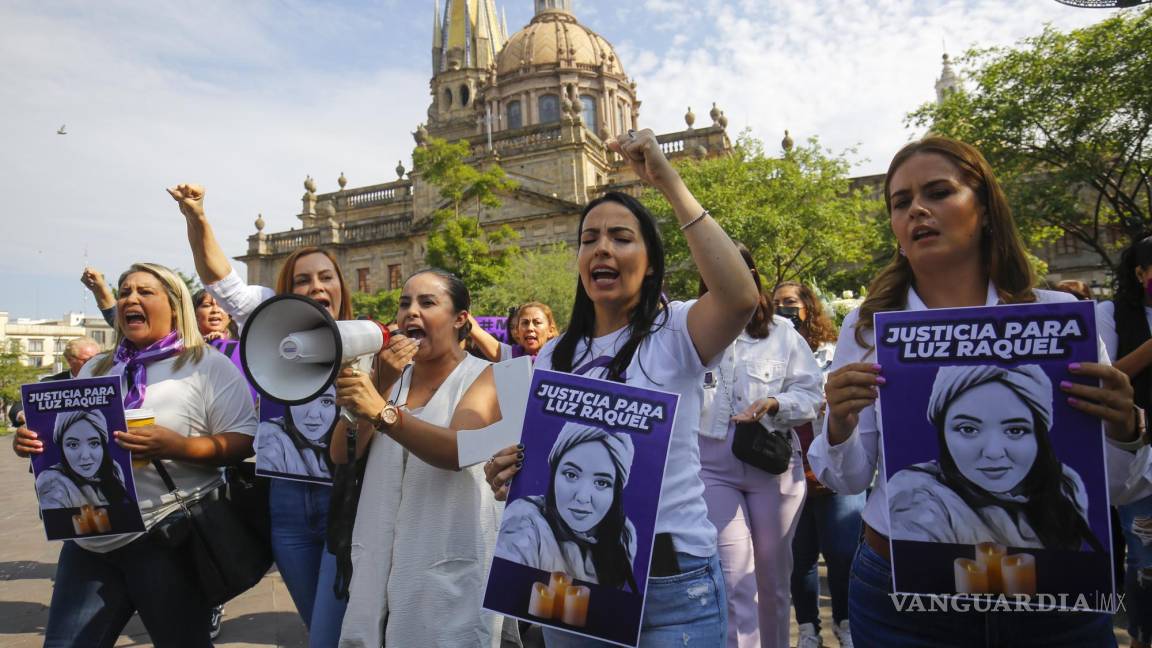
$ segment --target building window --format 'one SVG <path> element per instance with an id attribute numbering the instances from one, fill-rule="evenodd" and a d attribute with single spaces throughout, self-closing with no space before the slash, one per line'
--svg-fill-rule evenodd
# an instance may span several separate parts
<path id="1" fill-rule="evenodd" d="M 40 339 L 28 339 L 28 352 L 44 352 L 44 340 Z"/>
<path id="2" fill-rule="evenodd" d="M 451 108 L 452 104 L 452 94 L 451 89 L 445 87 L 444 94 L 444 98 L 445 108 Z"/>
<path id="3" fill-rule="evenodd" d="M 598 133 L 597 115 L 596 102 L 595 98 L 589 95 L 581 95 L 580 100 L 582 111 L 582 118 L 587 129 L 594 133 Z"/>
<path id="4" fill-rule="evenodd" d="M 103 347 L 106 343 L 106 332 L 102 330 L 92 331 L 91 336 L 97 343 Z"/>
<path id="5" fill-rule="evenodd" d="M 393 264 L 388 266 L 389 280 L 389 289 L 393 290 L 401 288 L 402 279 L 401 264 Z"/>
<path id="6" fill-rule="evenodd" d="M 521 108 L 521 104 L 519 100 L 509 102 L 507 106 L 507 129 L 520 129 L 523 125 Z"/>
<path id="7" fill-rule="evenodd" d="M 357 276 L 357 290 L 360 292 L 369 292 L 368 282 L 369 270 L 368 268 L 359 268 L 356 270 Z"/>
<path id="8" fill-rule="evenodd" d="M 558 122 L 560 119 L 558 95 L 552 94 L 547 94 L 538 97 L 538 105 L 539 123 L 543 124 L 547 123 Z"/>
<path id="9" fill-rule="evenodd" d="M 629 130 L 629 126 L 626 120 L 625 114 L 626 114 L 624 101 L 617 104 L 617 127 L 619 134 Z"/>
<path id="10" fill-rule="evenodd" d="M 460 102 L 462 106 L 468 106 L 470 99 L 470 91 L 468 85 L 461 85 L 459 91 Z"/>

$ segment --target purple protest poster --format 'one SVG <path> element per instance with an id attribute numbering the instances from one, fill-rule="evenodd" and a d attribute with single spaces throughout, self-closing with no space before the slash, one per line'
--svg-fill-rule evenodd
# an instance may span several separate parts
<path id="1" fill-rule="evenodd" d="M 144 526 L 138 504 L 132 472 L 130 452 L 120 447 L 112 437 L 114 431 L 126 429 L 119 376 L 100 377 L 28 384 L 21 387 L 27 427 L 38 435 L 45 451 L 32 459 L 36 490 L 47 538 L 53 540 L 116 535 L 143 532 Z"/>
<path id="2" fill-rule="evenodd" d="M 1060 382 L 1092 383 L 1069 372 L 1069 363 L 1098 361 L 1098 343 L 1091 301 L 880 313 L 875 316 L 877 358 L 886 382 L 879 391 L 887 501 L 895 593 L 964 595 L 963 599 L 1038 609 L 1114 611 L 1114 591 L 1104 438 L 1101 421 L 1069 406 Z"/>
<path id="3" fill-rule="evenodd" d="M 508 344 L 512 344 L 507 326 L 508 318 L 495 316 L 474 316 L 480 327 L 502 343 Z"/>
<path id="4" fill-rule="evenodd" d="M 340 409 L 336 404 L 334 383 L 321 395 L 309 402 L 297 405 L 289 405 L 264 397 L 259 398 L 259 423 L 255 441 L 256 475 L 321 484 L 332 483 L 329 446 L 339 418 Z"/>
<path id="5" fill-rule="evenodd" d="M 521 440 L 525 447 L 524 467 L 512 482 L 484 595 L 483 607 L 490 611 L 632 648 L 638 643 L 662 480 L 679 396 L 555 371 L 534 371 Z"/>
<path id="6" fill-rule="evenodd" d="M 241 373 L 244 374 L 244 370 L 240 348 L 240 341 L 232 339 L 218 338 L 208 342 L 209 346 L 213 347 L 228 357 Z M 259 394 L 255 388 L 249 384 L 249 389 L 254 403 L 259 403 Z"/>

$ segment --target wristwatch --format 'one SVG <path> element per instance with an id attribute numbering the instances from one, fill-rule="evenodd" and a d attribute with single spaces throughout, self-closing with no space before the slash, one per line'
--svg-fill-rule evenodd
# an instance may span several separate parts
<path id="1" fill-rule="evenodd" d="M 372 418 L 372 423 L 376 430 L 381 431 L 389 430 L 400 424 L 402 420 L 402 414 L 400 409 L 389 401 L 385 406 L 376 416 Z"/>

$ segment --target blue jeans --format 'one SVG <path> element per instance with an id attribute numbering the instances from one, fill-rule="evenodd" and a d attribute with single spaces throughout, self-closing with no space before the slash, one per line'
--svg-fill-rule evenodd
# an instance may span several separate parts
<path id="1" fill-rule="evenodd" d="M 819 555 L 823 553 L 827 566 L 827 576 L 831 599 L 833 621 L 837 624 L 848 618 L 848 589 L 849 577 L 861 530 L 861 516 L 866 500 L 865 493 L 851 495 L 829 494 L 814 494 L 810 491 L 803 506 L 792 545 L 793 567 L 791 578 L 791 593 L 797 624 L 813 623 L 819 631 L 819 599 L 820 585 L 817 567 Z"/>
<path id="2" fill-rule="evenodd" d="M 1152 495 L 1137 501 L 1116 507 L 1118 512 L 1126 546 L 1126 567 L 1124 583 L 1125 600 L 1128 617 L 1128 632 L 1132 638 L 1146 644 L 1152 641 L 1152 583 L 1142 583 L 1139 577 L 1142 569 L 1152 573 L 1152 546 L 1146 544 L 1133 530 L 1133 524 L 1139 522 L 1141 527 L 1152 526 Z M 1147 531 L 1141 534 L 1148 536 Z"/>
<path id="3" fill-rule="evenodd" d="M 309 630 L 309 645 L 316 648 L 335 646 L 338 642 L 346 601 L 337 599 L 333 591 L 336 569 L 336 557 L 327 551 L 325 545 L 331 487 L 281 479 L 271 479 L 269 494 L 272 548 L 277 567 L 300 615 Z"/>
<path id="4" fill-rule="evenodd" d="M 648 581 L 639 644 L 640 648 L 659 648 L 667 646 L 694 648 L 724 648 L 727 631 L 727 607 L 723 577 L 718 557 L 702 558 L 679 552 L 677 558 L 682 574 L 666 577 L 650 577 Z M 613 645 L 607 643 L 546 627 L 542 631 L 547 648 L 590 648 Z"/>
<path id="5" fill-rule="evenodd" d="M 856 648 L 982 647 L 1019 647 L 1068 648 L 1113 647 L 1117 645 L 1113 631 L 1111 615 L 1098 613 L 1066 612 L 1016 612 L 898 611 L 889 595 L 892 591 L 891 564 L 862 542 L 853 561 L 849 590 L 849 615 L 852 639 Z"/>
<path id="6" fill-rule="evenodd" d="M 154 645 L 160 648 L 174 647 L 210 648 L 209 608 L 189 567 L 191 557 L 182 551 L 161 546 L 145 535 L 125 546 L 104 554 L 88 551 L 69 541 L 63 542 L 58 562 L 44 643 L 45 648 L 103 648 L 113 646 L 134 612 L 138 613 Z"/>

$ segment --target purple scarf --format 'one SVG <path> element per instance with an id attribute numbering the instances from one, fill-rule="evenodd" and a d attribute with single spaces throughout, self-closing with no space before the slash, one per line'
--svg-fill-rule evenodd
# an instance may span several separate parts
<path id="1" fill-rule="evenodd" d="M 129 409 L 139 408 L 143 404 L 147 382 L 146 366 L 150 363 L 168 358 L 183 352 L 184 345 L 178 330 L 173 330 L 161 339 L 141 350 L 127 339 L 122 339 L 115 352 L 113 370 L 118 369 L 128 385 L 124 398 L 124 406 Z"/>

